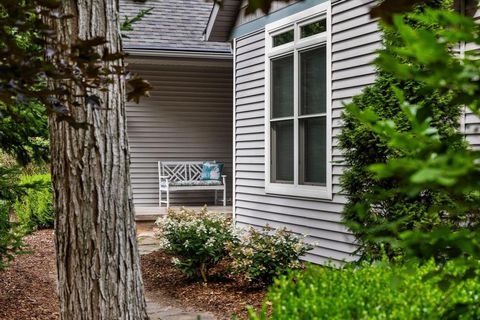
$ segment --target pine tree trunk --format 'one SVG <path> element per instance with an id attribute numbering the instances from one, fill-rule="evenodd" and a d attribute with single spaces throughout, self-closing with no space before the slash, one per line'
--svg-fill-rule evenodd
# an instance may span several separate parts
<path id="1" fill-rule="evenodd" d="M 147 319 L 136 234 L 129 173 L 129 154 L 126 131 L 125 96 L 125 84 L 120 76 L 113 76 L 107 92 L 94 92 L 102 99 L 101 108 L 86 104 L 85 98 L 78 98 L 79 106 L 69 105 L 70 112 L 78 122 L 88 122 L 87 128 L 76 128 L 54 116 L 50 118 L 50 137 L 56 217 L 56 249 L 61 319 Z M 68 45 L 79 39 L 91 39 L 95 37 L 103 37 L 109 42 L 104 46 L 114 53 L 122 50 L 118 18 L 118 0 L 62 0 L 63 12 L 73 14 L 73 18 L 54 22 L 60 40 Z M 108 64 L 123 65 L 120 60 Z M 81 88 L 76 88 L 77 93 L 82 94 Z"/>

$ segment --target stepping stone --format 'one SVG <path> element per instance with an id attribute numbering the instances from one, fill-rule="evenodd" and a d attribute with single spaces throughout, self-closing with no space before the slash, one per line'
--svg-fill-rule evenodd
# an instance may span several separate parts
<path id="1" fill-rule="evenodd" d="M 151 320 L 215 320 L 215 317 L 211 313 L 199 312 L 193 312 L 184 310 L 176 307 L 168 306 L 163 306 L 147 298 L 147 312 Z"/>

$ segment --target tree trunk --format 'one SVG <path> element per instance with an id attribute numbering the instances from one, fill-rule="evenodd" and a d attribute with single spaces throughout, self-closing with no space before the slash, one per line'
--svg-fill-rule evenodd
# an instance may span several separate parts
<path id="1" fill-rule="evenodd" d="M 50 117 L 50 137 L 56 218 L 56 250 L 61 319 L 147 319 L 136 234 L 129 173 L 129 154 L 126 131 L 125 96 L 125 83 L 121 75 L 113 76 L 107 92 L 94 91 L 102 100 L 100 108 L 87 104 L 80 86 L 73 89 L 82 97 L 77 99 L 78 106 L 71 103 L 67 106 L 76 121 L 89 123 L 87 127 L 76 128 L 55 116 Z M 79 39 L 85 40 L 101 36 L 109 42 L 98 51 L 106 47 L 112 53 L 122 51 L 118 17 L 119 0 L 62 0 L 63 12 L 72 14 L 73 18 L 54 22 L 60 40 L 68 46 Z M 106 62 L 106 66 L 123 66 L 123 61 Z"/>

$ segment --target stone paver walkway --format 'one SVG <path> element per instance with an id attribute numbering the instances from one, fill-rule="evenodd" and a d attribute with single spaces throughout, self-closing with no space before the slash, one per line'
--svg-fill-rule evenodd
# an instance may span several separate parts
<path id="1" fill-rule="evenodd" d="M 146 292 L 147 312 L 151 320 L 215 320 L 214 314 L 203 312 L 197 312 L 176 306 L 172 303 L 168 303 L 168 298 L 163 299 L 156 297 L 154 293 Z M 153 223 L 150 228 L 147 224 L 142 223 L 141 227 L 137 228 L 137 233 L 139 249 L 141 255 L 148 254 L 159 249 L 158 241 L 155 237 L 155 233 L 152 229 Z"/>

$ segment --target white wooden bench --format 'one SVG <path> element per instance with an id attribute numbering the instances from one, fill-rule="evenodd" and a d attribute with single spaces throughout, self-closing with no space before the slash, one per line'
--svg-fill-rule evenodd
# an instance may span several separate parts
<path id="1" fill-rule="evenodd" d="M 201 180 L 202 172 L 203 162 L 197 161 L 187 161 L 179 162 L 167 161 L 169 162 L 159 161 L 158 163 L 159 181 L 159 205 L 161 208 L 163 203 L 168 207 L 170 207 L 170 192 L 178 191 L 197 190 L 215 190 L 215 204 L 217 204 L 217 190 L 223 190 L 223 206 L 226 206 L 226 175 L 222 175 L 222 180 Z M 165 193 L 167 199 L 163 200 L 163 193 Z M 211 163 L 215 163 L 214 161 L 210 161 Z"/>

